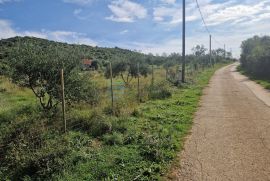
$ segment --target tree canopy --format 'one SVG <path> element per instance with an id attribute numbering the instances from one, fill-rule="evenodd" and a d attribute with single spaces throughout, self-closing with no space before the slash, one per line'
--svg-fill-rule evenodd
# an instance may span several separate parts
<path id="1" fill-rule="evenodd" d="M 255 37 L 246 40 L 242 42 L 241 49 L 242 47 L 241 59 L 240 59 L 242 67 L 249 73 L 259 77 L 269 79 L 270 81 L 270 36 L 265 36 L 261 37 L 257 36 L 253 36 Z"/>

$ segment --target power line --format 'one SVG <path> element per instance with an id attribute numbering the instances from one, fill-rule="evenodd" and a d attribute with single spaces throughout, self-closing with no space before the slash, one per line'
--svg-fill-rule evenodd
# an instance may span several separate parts
<path id="1" fill-rule="evenodd" d="M 195 1 L 197 5 L 197 7 L 201 16 L 201 18 L 203 22 L 205 28 L 208 33 L 211 34 L 208 28 L 202 13 L 200 6 L 198 2 L 198 0 L 195 0 Z"/>
<path id="2" fill-rule="evenodd" d="M 207 25 L 202 12 L 200 6 L 198 2 L 198 0 L 195 0 L 197 7 L 199 12 L 204 26 L 209 35 L 211 35 L 211 33 Z M 215 42 L 220 45 L 223 46 L 223 44 L 218 41 L 215 37 L 212 37 Z"/>

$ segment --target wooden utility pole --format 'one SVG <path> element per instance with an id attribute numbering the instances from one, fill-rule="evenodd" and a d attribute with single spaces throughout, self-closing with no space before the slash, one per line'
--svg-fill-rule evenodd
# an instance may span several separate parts
<path id="1" fill-rule="evenodd" d="M 61 81 L 62 95 L 62 113 L 64 125 L 64 130 L 65 134 L 67 130 L 66 118 L 65 113 L 65 99 L 64 84 L 64 71 L 65 70 L 61 69 Z"/>
<path id="2" fill-rule="evenodd" d="M 186 24 L 185 19 L 186 19 L 185 14 L 185 2 L 186 4 L 185 0 L 183 0 L 183 16 L 182 14 L 183 18 L 183 22 L 182 33 L 182 62 L 183 60 L 182 65 L 182 81 L 184 84 L 185 80 L 185 62 L 186 64 L 185 59 L 185 22 Z"/>
<path id="3" fill-rule="evenodd" d="M 113 114 L 114 112 L 114 101 L 113 86 L 113 79 L 112 68 L 112 64 L 111 61 L 109 67 L 110 65 L 110 74 L 111 88 L 111 103 Z"/>
<path id="4" fill-rule="evenodd" d="M 210 59 L 210 63 L 213 67 L 212 56 L 212 35 L 210 35 L 210 46 L 209 51 Z"/>
<path id="5" fill-rule="evenodd" d="M 139 62 L 137 65 L 137 82 L 138 80 L 137 85 L 137 87 L 138 91 L 137 89 L 138 93 L 138 102 L 140 102 L 140 71 Z"/>

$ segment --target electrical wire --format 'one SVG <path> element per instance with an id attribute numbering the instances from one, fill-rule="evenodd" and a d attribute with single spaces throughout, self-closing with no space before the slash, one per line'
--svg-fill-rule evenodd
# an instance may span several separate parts
<path id="1" fill-rule="evenodd" d="M 202 12 L 200 6 L 198 2 L 198 0 L 195 0 L 197 7 L 199 12 L 204 26 L 209 35 L 211 35 L 211 33 L 207 25 Z M 218 41 L 215 37 L 212 37 L 215 42 L 220 45 L 223 46 L 223 44 Z"/>

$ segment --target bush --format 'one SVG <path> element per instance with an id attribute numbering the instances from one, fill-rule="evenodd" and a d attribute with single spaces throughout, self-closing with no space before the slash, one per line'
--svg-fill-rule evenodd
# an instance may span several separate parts
<path id="1" fill-rule="evenodd" d="M 261 78 L 270 80 L 270 73 L 269 69 L 270 65 L 270 53 L 269 49 L 270 43 L 270 37 L 266 36 L 262 37 L 254 36 L 254 37 L 247 40 L 243 42 L 241 46 L 242 50 L 241 59 L 240 58 L 242 68 L 248 73 L 254 76 Z"/>
<path id="2" fill-rule="evenodd" d="M 160 163 L 166 161 L 166 162 L 172 160 L 174 156 L 175 150 L 179 149 L 178 148 L 178 142 L 175 138 L 171 136 L 169 131 L 165 129 L 160 129 L 158 135 L 147 135 L 142 134 L 140 140 L 140 136 L 138 137 L 140 144 L 139 148 L 140 152 L 141 155 L 146 159 L 153 162 Z"/>
<path id="3" fill-rule="evenodd" d="M 113 108 L 110 106 L 105 107 L 103 111 L 106 115 L 112 115 L 117 116 L 117 117 L 121 115 L 121 105 L 118 103 L 117 102 L 114 106 L 114 108 Z"/>
<path id="4" fill-rule="evenodd" d="M 31 180 L 51 180 L 50 178 L 55 174 L 61 173 L 65 168 L 70 166 L 72 163 L 71 156 L 72 150 L 69 146 L 68 142 L 65 138 L 60 135 L 53 135 L 51 132 L 50 139 L 44 140 L 44 135 L 40 134 L 39 137 L 40 141 L 43 140 L 39 147 L 37 147 L 37 142 L 32 144 L 33 140 L 26 140 L 24 136 L 20 142 L 9 144 L 7 152 L 5 154 L 4 160 L 1 160 L 0 169 L 3 170 L 1 177 L 2 176 L 8 180 L 23 180 L 27 178 L 31 178 Z"/>
<path id="5" fill-rule="evenodd" d="M 91 115 L 76 115 L 71 119 L 73 120 L 72 123 L 74 125 L 78 125 L 78 127 L 73 127 L 74 130 L 79 129 L 82 131 L 84 131 L 91 135 L 95 137 L 98 137 L 111 132 L 112 128 L 112 124 L 109 118 L 108 118 L 97 112 L 95 112 Z"/>
<path id="6" fill-rule="evenodd" d="M 111 132 L 112 128 L 112 125 L 109 119 L 102 115 L 98 114 L 93 114 L 92 118 L 91 119 L 92 124 L 91 125 L 90 132 L 91 130 L 91 135 L 95 136 L 96 137 L 101 136 L 107 133 Z"/>
<path id="7" fill-rule="evenodd" d="M 171 97 L 172 95 L 170 91 L 169 85 L 165 82 L 161 82 L 156 84 L 155 84 L 151 86 L 147 89 L 149 89 L 149 98 L 152 99 L 165 99 Z"/>
<path id="8" fill-rule="evenodd" d="M 141 116 L 142 114 L 138 109 L 134 109 L 132 113 L 131 114 L 132 116 L 137 117 Z"/>
<path id="9" fill-rule="evenodd" d="M 5 88 L 1 88 L 0 86 L 0 93 L 3 93 L 7 91 Z"/>
<path id="10" fill-rule="evenodd" d="M 112 122 L 112 130 L 115 131 L 122 133 L 125 133 L 127 131 L 128 123 L 128 121 L 129 123 L 128 118 L 121 118 L 117 119 L 114 119 Z"/>
<path id="11" fill-rule="evenodd" d="M 111 133 L 113 134 L 107 134 L 103 136 L 103 141 L 106 143 L 104 144 L 111 145 L 122 145 L 123 143 L 123 135 L 119 133 L 115 132 Z"/>
<path id="12" fill-rule="evenodd" d="M 81 74 L 77 71 L 73 71 L 70 76 L 69 76 L 67 81 L 70 83 L 67 85 L 66 86 L 66 97 L 69 102 L 85 102 L 91 104 L 91 105 L 95 105 L 99 102 L 100 98 L 100 94 L 98 88 L 98 87 L 95 82 L 91 81 L 87 75 L 85 74 Z"/>

